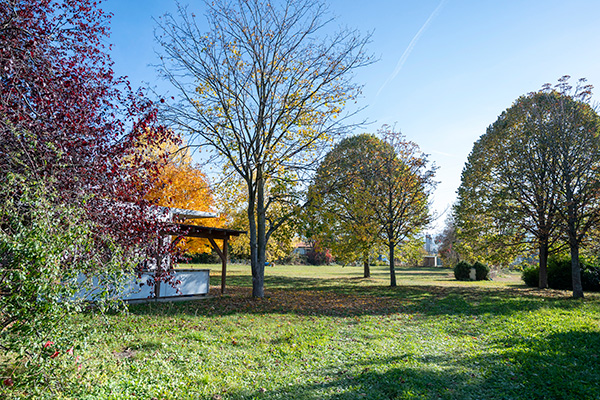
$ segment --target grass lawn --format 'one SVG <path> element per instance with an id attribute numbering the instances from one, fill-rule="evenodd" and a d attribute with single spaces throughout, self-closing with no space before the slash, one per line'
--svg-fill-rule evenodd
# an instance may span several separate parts
<path id="1" fill-rule="evenodd" d="M 361 267 L 268 266 L 265 279 L 266 299 L 250 299 L 251 281 L 249 266 L 229 266 L 227 295 L 217 297 L 220 266 L 212 266 L 211 298 L 196 301 L 131 305 L 128 315 L 79 315 L 72 322 L 88 332 L 88 339 L 80 344 L 81 370 L 77 370 L 71 357 L 52 359 L 62 377 L 36 394 L 26 387 L 0 388 L 0 397 L 103 399 L 600 399 L 600 296 L 586 293 L 586 300 L 571 300 L 569 292 L 531 290 L 522 285 L 517 275 L 507 275 L 490 282 L 456 282 L 448 269 L 424 268 L 398 270 L 398 288 L 389 288 L 386 267 L 372 267 L 373 278 L 363 280 Z"/>

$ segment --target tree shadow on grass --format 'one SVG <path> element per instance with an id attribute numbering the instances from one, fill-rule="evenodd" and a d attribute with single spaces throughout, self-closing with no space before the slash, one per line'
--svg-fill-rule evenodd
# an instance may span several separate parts
<path id="1" fill-rule="evenodd" d="M 556 291 L 538 291 L 531 289 L 497 288 L 489 287 L 461 287 L 430 285 L 388 287 L 369 284 L 350 278 L 323 279 L 313 278 L 296 278 L 276 276 L 266 277 L 266 297 L 262 299 L 252 299 L 251 290 L 246 284 L 242 285 L 248 277 L 244 276 L 233 276 L 230 280 L 227 294 L 206 299 L 172 303 L 154 303 L 130 306 L 130 311 L 135 314 L 175 315 L 180 314 L 211 316 L 238 314 L 273 314 L 321 315 L 346 317 L 366 315 L 387 315 L 399 313 L 423 316 L 450 315 L 462 316 L 497 315 L 508 315 L 524 311 L 532 311 L 542 308 L 553 308 L 570 309 L 581 306 L 581 302 L 569 300 L 566 292 Z M 598 297 L 588 301 L 598 301 Z"/>
<path id="2" fill-rule="evenodd" d="M 600 351 L 600 336 L 594 332 L 571 331 L 538 338 L 516 338 L 497 343 L 486 352 L 471 356 L 455 353 L 439 355 L 407 354 L 365 360 L 359 364 L 353 363 L 341 364 L 329 371 L 321 371 L 315 376 L 308 374 L 303 382 L 264 391 L 258 385 L 254 391 L 228 391 L 224 398 L 283 399 L 374 399 L 550 399 L 600 399 L 597 385 L 600 380 L 600 369 L 597 362 Z"/>

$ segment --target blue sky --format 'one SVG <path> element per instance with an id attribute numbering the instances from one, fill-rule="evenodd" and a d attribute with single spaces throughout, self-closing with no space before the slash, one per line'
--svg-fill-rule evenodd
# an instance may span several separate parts
<path id="1" fill-rule="evenodd" d="M 563 75 L 572 75 L 572 81 L 584 77 L 600 91 L 600 0 L 394 0 L 329 0 L 330 10 L 337 18 L 336 24 L 374 33 L 369 49 L 380 61 L 356 73 L 356 81 L 365 85 L 360 105 L 367 107 L 360 116 L 374 122 L 365 131 L 373 132 L 383 124 L 395 124 L 409 139 L 418 143 L 439 168 L 437 176 L 439 183 L 433 199 L 433 207 L 439 214 L 455 200 L 462 169 L 473 144 L 491 123 L 522 94 L 537 90 L 545 83 L 554 83 Z M 102 8 L 115 14 L 111 24 L 114 68 L 117 75 L 127 75 L 135 87 L 149 82 L 161 91 L 169 90 L 165 83 L 157 82 L 156 69 L 150 65 L 156 62 L 152 19 L 175 9 L 174 0 L 105 0 Z M 203 15 L 203 2 L 190 1 L 190 10 Z M 442 225 L 444 216 L 437 224 Z"/>

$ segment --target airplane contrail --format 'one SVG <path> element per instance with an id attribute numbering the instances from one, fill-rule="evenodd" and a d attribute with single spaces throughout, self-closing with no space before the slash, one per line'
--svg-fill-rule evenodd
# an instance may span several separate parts
<path id="1" fill-rule="evenodd" d="M 458 157 L 454 154 L 448 153 L 440 151 L 432 150 L 431 149 L 431 153 L 437 154 L 449 157 Z"/>
<path id="2" fill-rule="evenodd" d="M 377 93 L 377 97 L 381 92 L 387 85 L 391 81 L 396 77 L 402 68 L 407 59 L 421 36 L 428 27 L 434 18 L 438 15 L 441 10 L 443 6 L 448 0 L 441 0 L 438 5 L 418 31 L 413 38 L 399 60 L 394 71 L 387 79 Z"/>

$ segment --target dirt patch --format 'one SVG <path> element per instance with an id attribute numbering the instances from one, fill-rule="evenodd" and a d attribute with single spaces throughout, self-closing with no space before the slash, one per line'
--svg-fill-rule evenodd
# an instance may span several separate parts
<path id="1" fill-rule="evenodd" d="M 118 352 L 114 351 L 113 354 L 117 359 L 122 360 L 130 360 L 134 359 L 135 355 L 135 351 L 129 348 L 125 348 L 120 352 Z"/>

